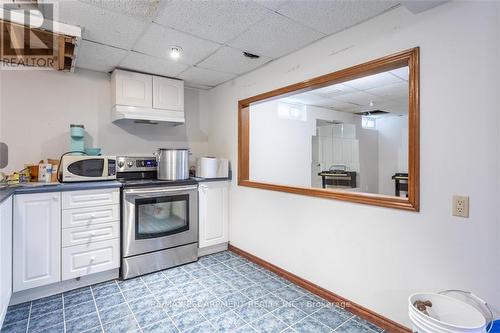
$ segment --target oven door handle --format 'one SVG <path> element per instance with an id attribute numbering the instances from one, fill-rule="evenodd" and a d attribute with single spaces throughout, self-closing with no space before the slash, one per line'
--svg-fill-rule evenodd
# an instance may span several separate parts
<path id="1" fill-rule="evenodd" d="M 179 187 L 157 188 L 135 189 L 127 189 L 123 191 L 125 195 L 147 195 L 148 197 L 155 196 L 163 194 L 168 193 L 183 191 L 195 190 L 197 189 L 197 185 L 193 186 L 183 186 Z"/>

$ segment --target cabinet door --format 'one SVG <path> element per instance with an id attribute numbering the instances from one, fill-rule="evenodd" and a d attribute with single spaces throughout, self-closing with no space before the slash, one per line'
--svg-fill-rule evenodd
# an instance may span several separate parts
<path id="1" fill-rule="evenodd" d="M 13 291 L 15 292 L 45 285 L 60 281 L 61 224 L 61 197 L 59 192 L 51 193 L 27 194 L 16 195 L 14 199 L 13 266 Z"/>
<path id="2" fill-rule="evenodd" d="M 330 136 L 330 138 L 326 137 L 321 137 L 320 139 L 321 153 L 320 160 L 324 165 L 327 170 L 333 163 L 333 154 L 332 156 L 333 150 L 332 146 L 333 144 L 333 140 Z"/>
<path id="3" fill-rule="evenodd" d="M 72 209 L 79 208 L 90 207 L 94 208 L 96 215 L 99 210 L 98 206 L 102 206 L 109 205 L 119 204 L 120 201 L 119 196 L 119 189 L 113 189 L 84 190 L 74 191 L 68 191 L 62 193 L 62 208 L 66 210 L 67 209 Z"/>
<path id="4" fill-rule="evenodd" d="M 1 325 L 5 316 L 12 292 L 12 198 L 9 198 L 0 204 L 0 268 L 1 266 L 0 275 L 0 325 Z"/>
<path id="5" fill-rule="evenodd" d="M 342 162 L 344 165 L 348 165 L 351 163 L 352 159 L 352 140 L 348 139 L 342 139 Z"/>
<path id="6" fill-rule="evenodd" d="M 152 75 L 117 70 L 113 72 L 112 79 L 112 91 L 114 95 L 116 105 L 122 105 L 152 108 Z"/>
<path id="7" fill-rule="evenodd" d="M 153 79 L 153 108 L 160 109 L 178 111 L 184 111 L 184 82 L 180 80 L 176 80 L 167 78 L 154 76 Z"/>
<path id="8" fill-rule="evenodd" d="M 228 182 L 210 182 L 208 183 L 201 183 L 199 187 L 199 247 L 202 248 L 228 242 Z"/>
<path id="9" fill-rule="evenodd" d="M 359 163 L 359 140 L 352 140 L 351 153 L 351 161 L 354 163 Z"/>
<path id="10" fill-rule="evenodd" d="M 334 140 L 333 138 L 332 151 L 332 156 L 333 164 L 336 164 L 341 165 L 345 163 L 343 157 L 343 148 L 342 139 L 335 138 Z"/>
<path id="11" fill-rule="evenodd" d="M 94 242 L 87 244 L 67 247 L 62 249 L 62 279 L 66 280 L 118 268 L 120 265 L 120 242 L 119 238 L 104 241 Z"/>

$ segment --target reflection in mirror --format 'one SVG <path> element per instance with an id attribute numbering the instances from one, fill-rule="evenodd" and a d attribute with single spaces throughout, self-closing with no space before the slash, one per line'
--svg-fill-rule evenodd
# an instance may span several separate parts
<path id="1" fill-rule="evenodd" d="M 256 182 L 341 191 L 361 192 L 406 197 L 408 192 L 408 122 L 409 70 L 407 66 L 264 102 L 250 104 L 249 121 L 250 125 L 249 136 L 249 179 Z"/>

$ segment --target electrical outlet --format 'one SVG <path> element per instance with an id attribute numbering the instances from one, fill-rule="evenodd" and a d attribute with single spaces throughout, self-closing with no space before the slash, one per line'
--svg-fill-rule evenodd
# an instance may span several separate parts
<path id="1" fill-rule="evenodd" d="M 465 196 L 460 196 L 454 195 L 453 198 L 453 208 L 452 215 L 455 216 L 468 218 L 469 216 L 469 197 Z"/>

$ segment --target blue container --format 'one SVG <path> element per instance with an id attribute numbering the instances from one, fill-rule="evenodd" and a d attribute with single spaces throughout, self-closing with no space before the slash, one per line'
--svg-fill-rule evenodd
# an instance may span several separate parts
<path id="1" fill-rule="evenodd" d="M 500 320 L 494 320 L 487 328 L 487 332 L 492 333 L 500 333 Z"/>
<path id="2" fill-rule="evenodd" d="M 85 130 L 84 132 L 84 127 L 83 125 L 79 125 L 71 124 L 70 127 L 70 134 L 72 138 L 83 138 L 84 136 Z"/>

